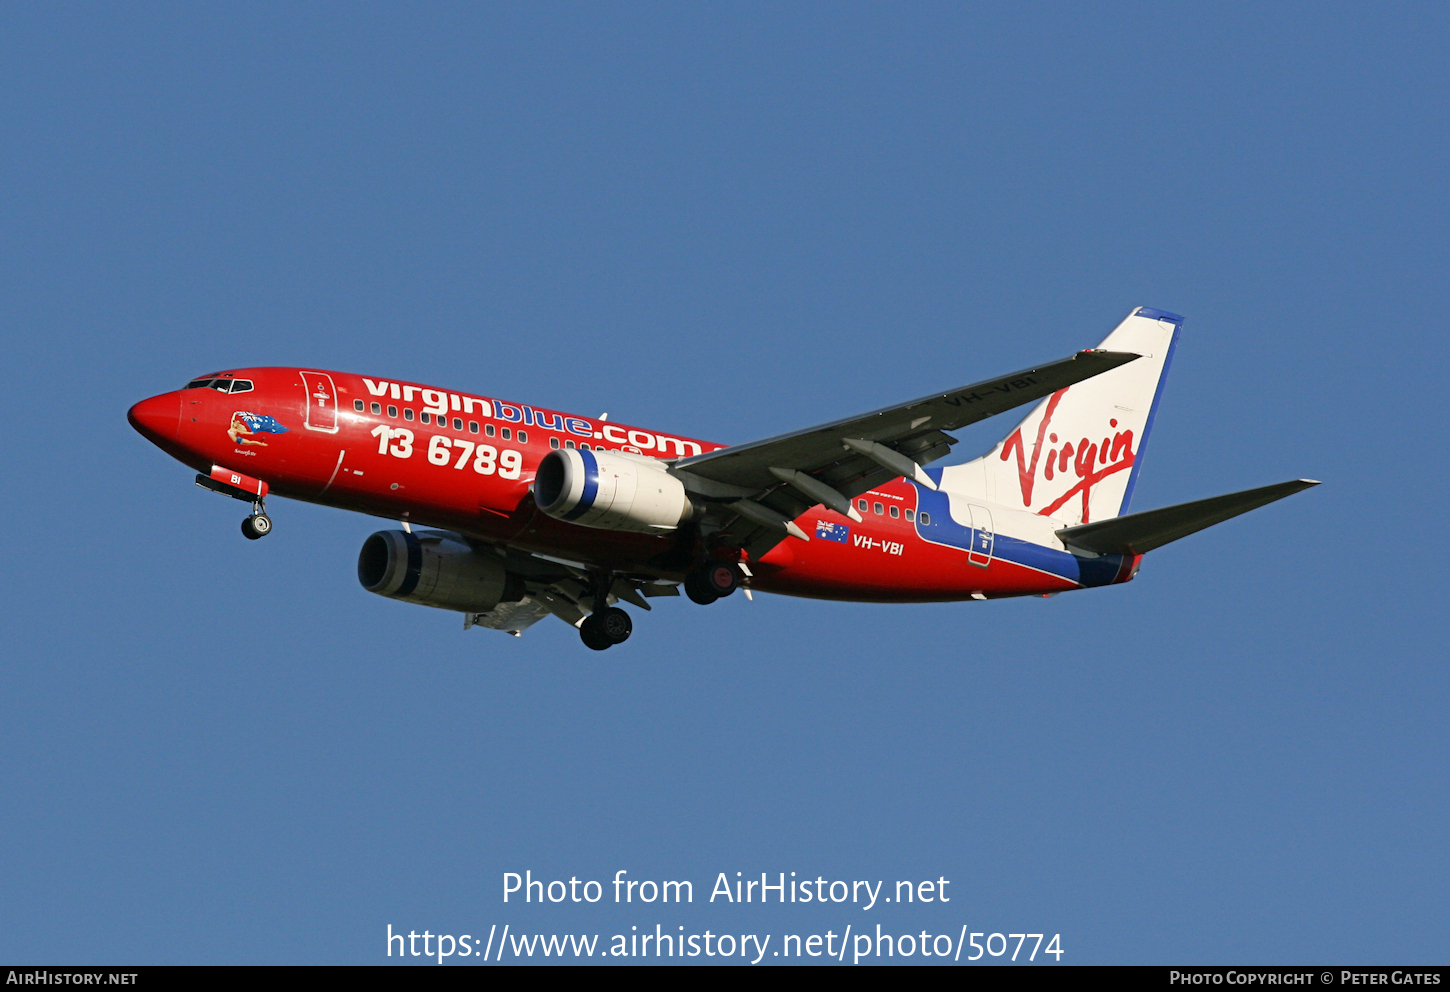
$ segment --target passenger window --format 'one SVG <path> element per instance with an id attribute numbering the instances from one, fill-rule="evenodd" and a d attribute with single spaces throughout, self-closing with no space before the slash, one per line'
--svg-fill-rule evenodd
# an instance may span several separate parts
<path id="1" fill-rule="evenodd" d="M 475 434 L 479 433 L 479 424 L 473 421 L 469 421 L 468 428 L 469 432 Z"/>
<path id="2" fill-rule="evenodd" d="M 929 513 L 923 510 L 919 515 L 920 524 L 929 526 L 931 522 Z"/>
<path id="3" fill-rule="evenodd" d="M 403 411 L 404 419 L 407 421 L 413 421 L 415 416 L 414 411 L 410 408 L 405 408 Z"/>
<path id="4" fill-rule="evenodd" d="M 591 445 L 586 442 L 581 442 L 578 447 L 582 450 L 591 450 Z"/>
<path id="5" fill-rule="evenodd" d="M 572 449 L 576 447 L 575 442 L 571 439 L 565 442 L 567 448 Z"/>
<path id="6" fill-rule="evenodd" d="M 878 515 L 882 514 L 884 509 L 882 503 L 878 502 L 873 504 L 873 512 Z"/>
<path id="7" fill-rule="evenodd" d="M 491 437 L 495 436 L 495 426 L 492 424 L 486 424 L 484 427 L 484 432 L 486 436 Z"/>
<path id="8" fill-rule="evenodd" d="M 389 405 L 387 409 L 389 418 L 397 418 L 398 414 L 398 408 L 393 405 Z"/>
<path id="9" fill-rule="evenodd" d="M 376 415 L 381 413 L 381 404 L 377 402 L 371 402 L 371 412 Z"/>
<path id="10" fill-rule="evenodd" d="M 905 519 L 909 522 L 914 521 L 915 516 L 915 512 L 912 508 L 908 508 L 904 510 L 905 515 Z"/>
<path id="11" fill-rule="evenodd" d="M 857 504 L 858 511 L 865 512 L 868 510 L 868 502 L 864 499 L 858 499 Z"/>
<path id="12" fill-rule="evenodd" d="M 353 404 L 355 411 L 360 413 L 365 411 L 365 404 L 363 400 L 359 399 L 355 399 Z"/>
<path id="13" fill-rule="evenodd" d="M 899 509 L 895 504 L 889 507 L 890 517 L 897 518 L 899 515 Z"/>
<path id="14" fill-rule="evenodd" d="M 235 380 L 232 385 L 231 390 L 232 393 L 239 393 L 254 390 L 253 382 L 249 380 Z"/>
<path id="15" fill-rule="evenodd" d="M 452 422 L 454 431 L 463 431 L 463 421 L 459 418 L 453 418 Z"/>
<path id="16" fill-rule="evenodd" d="M 550 445 L 552 449 L 557 449 L 560 447 L 559 438 L 550 436 Z"/>
<path id="17" fill-rule="evenodd" d="M 429 424 L 431 421 L 431 416 L 427 411 L 420 413 L 420 419 L 421 423 L 425 424 Z"/>
<path id="18" fill-rule="evenodd" d="M 501 429 L 501 438 L 508 441 L 511 437 L 511 429 L 506 427 L 505 427 Z"/>
<path id="19" fill-rule="evenodd" d="M 517 441 L 521 444 L 527 443 L 528 437 L 527 433 L 521 430 L 517 432 Z"/>

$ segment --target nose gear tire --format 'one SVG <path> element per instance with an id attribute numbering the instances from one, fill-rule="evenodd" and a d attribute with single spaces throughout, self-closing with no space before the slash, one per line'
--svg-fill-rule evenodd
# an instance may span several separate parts
<path id="1" fill-rule="evenodd" d="M 241 525 L 241 531 L 248 540 L 255 540 L 267 535 L 272 530 L 272 521 L 264 514 L 255 514 L 244 519 Z"/>

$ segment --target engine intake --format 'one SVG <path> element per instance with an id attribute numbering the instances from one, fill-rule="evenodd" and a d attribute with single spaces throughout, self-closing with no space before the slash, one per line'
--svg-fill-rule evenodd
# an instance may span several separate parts
<path id="1" fill-rule="evenodd" d="M 592 528 L 653 534 L 673 530 L 696 513 L 682 483 L 670 474 L 654 459 L 622 453 L 583 449 L 559 449 L 546 454 L 538 467 L 533 489 L 538 508 L 552 517 Z"/>
<path id="2" fill-rule="evenodd" d="M 517 602 L 524 596 L 523 578 L 507 571 L 498 559 L 476 552 L 460 541 L 435 533 L 414 534 L 401 531 L 382 531 L 369 536 L 361 549 L 358 561 L 358 578 L 364 588 L 379 595 L 427 606 L 463 612 L 489 612 L 501 602 Z"/>

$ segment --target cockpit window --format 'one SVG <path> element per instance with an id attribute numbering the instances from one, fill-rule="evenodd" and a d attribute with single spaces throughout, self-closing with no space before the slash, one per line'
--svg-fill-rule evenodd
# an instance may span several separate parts
<path id="1" fill-rule="evenodd" d="M 253 391 L 254 387 L 252 380 L 234 379 L 227 377 L 208 376 L 192 380 L 183 389 L 213 388 L 224 393 Z"/>

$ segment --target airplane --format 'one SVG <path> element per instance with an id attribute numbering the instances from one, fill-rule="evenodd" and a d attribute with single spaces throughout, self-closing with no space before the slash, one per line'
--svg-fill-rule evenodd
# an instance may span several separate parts
<path id="1" fill-rule="evenodd" d="M 264 501 L 272 494 L 399 521 L 402 528 L 374 532 L 361 547 L 357 568 L 362 587 L 382 596 L 463 614 L 465 624 L 514 634 L 551 615 L 577 628 L 584 645 L 600 651 L 629 639 L 634 623 L 619 602 L 650 611 L 650 599 L 680 594 L 703 606 L 742 590 L 833 600 L 906 603 L 1040 596 L 1131 581 L 1146 552 L 1319 483 L 1306 478 L 1137 513 L 1128 509 L 1183 317 L 1139 306 L 1098 345 L 1063 359 L 870 412 L 748 443 L 728 446 L 464 392 L 331 371 L 273 367 L 213 372 L 132 406 L 127 419 L 144 437 L 197 472 L 196 485 L 253 504 L 241 532 L 254 541 L 272 532 Z M 951 452 L 955 430 L 1036 400 L 1029 414 L 989 452 L 967 463 L 927 468 Z"/>

